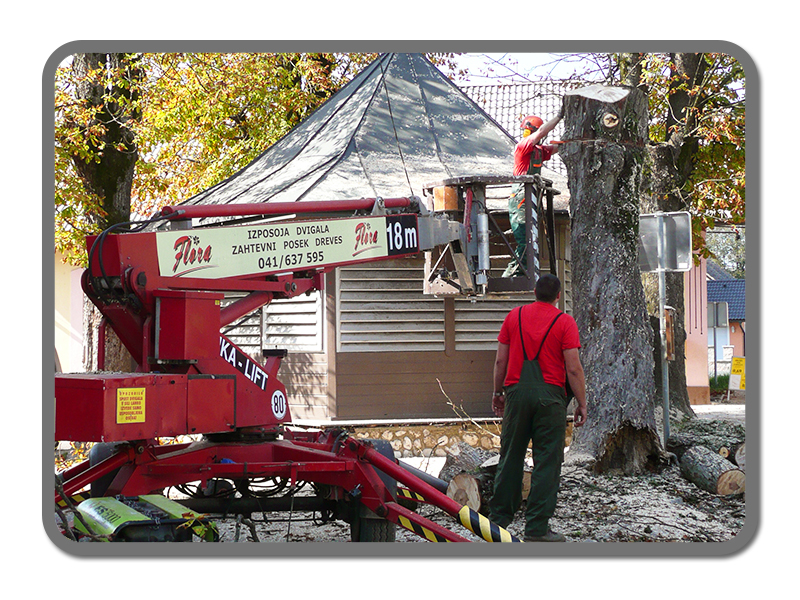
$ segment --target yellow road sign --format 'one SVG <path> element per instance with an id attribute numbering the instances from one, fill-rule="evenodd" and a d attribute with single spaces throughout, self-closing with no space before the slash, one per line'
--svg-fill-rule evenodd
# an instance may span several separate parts
<path id="1" fill-rule="evenodd" d="M 745 390 L 745 357 L 733 357 L 731 364 L 731 372 L 729 380 L 729 390 Z"/>

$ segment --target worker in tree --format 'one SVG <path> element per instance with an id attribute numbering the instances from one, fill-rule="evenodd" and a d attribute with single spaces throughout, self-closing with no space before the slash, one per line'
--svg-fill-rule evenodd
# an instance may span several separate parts
<path id="1" fill-rule="evenodd" d="M 579 355 L 580 339 L 575 319 L 556 308 L 562 286 L 556 275 L 548 274 L 538 279 L 534 290 L 536 301 L 510 311 L 501 326 L 493 375 L 494 391 L 491 405 L 496 416 L 502 416 L 501 452 L 494 483 L 494 494 L 489 503 L 490 519 L 504 529 L 510 524 L 522 500 L 522 481 L 524 462 L 529 443 L 532 442 L 533 466 L 530 492 L 526 502 L 524 542 L 565 542 L 565 536 L 550 529 L 549 520 L 555 512 L 564 448 L 568 401 L 565 389 L 567 377 L 578 403 L 574 415 L 574 426 L 579 427 L 585 423 L 587 416 L 585 378 Z"/>
<path id="2" fill-rule="evenodd" d="M 546 123 L 536 116 L 529 116 L 522 119 L 521 124 L 523 138 L 515 147 L 513 176 L 540 174 L 543 161 L 550 159 L 557 151 L 557 146 L 539 144 L 555 127 L 562 118 L 562 111 L 557 116 Z M 523 274 L 519 264 L 527 269 L 524 188 L 524 184 L 515 184 L 512 188 L 512 194 L 509 199 L 509 216 L 511 227 L 516 243 L 515 255 L 517 260 L 511 260 L 502 277 L 511 277 Z"/>

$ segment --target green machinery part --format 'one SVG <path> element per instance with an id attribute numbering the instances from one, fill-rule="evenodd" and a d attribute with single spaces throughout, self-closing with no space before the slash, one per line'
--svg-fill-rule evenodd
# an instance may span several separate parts
<path id="1" fill-rule="evenodd" d="M 75 523 L 76 529 L 85 535 L 93 535 L 108 541 L 140 541 L 177 542 L 192 541 L 194 534 L 208 542 L 218 541 L 219 535 L 216 525 L 208 521 L 206 517 L 160 495 L 143 495 L 131 497 L 109 497 L 89 498 L 80 503 L 77 508 L 89 529 L 78 519 Z"/>

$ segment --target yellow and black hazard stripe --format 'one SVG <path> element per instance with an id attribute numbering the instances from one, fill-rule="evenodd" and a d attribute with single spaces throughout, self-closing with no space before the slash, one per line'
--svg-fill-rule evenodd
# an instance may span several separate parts
<path id="1" fill-rule="evenodd" d="M 449 542 L 449 540 L 437 533 L 401 515 L 397 517 L 399 525 L 432 542 Z"/>
<path id="2" fill-rule="evenodd" d="M 85 500 L 90 498 L 90 494 L 88 492 L 84 493 L 79 493 L 74 495 L 69 498 L 74 506 Z M 68 503 L 62 498 L 58 499 L 57 506 L 61 508 L 66 508 Z"/>
<path id="3" fill-rule="evenodd" d="M 464 505 L 458 514 L 458 521 L 465 527 L 488 542 L 521 542 L 521 540 L 514 536 L 505 529 L 498 526 L 482 515 Z"/>
<path id="4" fill-rule="evenodd" d="M 398 488 L 397 494 L 400 499 L 400 497 L 418 502 L 426 502 L 425 498 L 419 494 L 405 488 Z"/>

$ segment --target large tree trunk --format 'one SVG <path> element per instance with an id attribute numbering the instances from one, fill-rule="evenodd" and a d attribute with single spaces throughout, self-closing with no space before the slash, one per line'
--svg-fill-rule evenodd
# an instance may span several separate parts
<path id="1" fill-rule="evenodd" d="M 94 118 L 83 131 L 82 124 L 74 124 L 85 137 L 89 156 L 73 155 L 73 164 L 86 190 L 97 197 L 101 204 L 102 212 L 90 215 L 102 230 L 116 223 L 123 223 L 130 220 L 132 187 L 138 152 L 133 131 L 130 127 L 131 122 L 141 118 L 138 106 L 138 83 L 142 75 L 135 60 L 123 54 L 86 53 L 73 56 L 72 68 L 77 82 L 76 98 L 94 112 Z M 97 331 L 100 315 L 93 305 L 85 298 L 84 317 L 84 337 L 85 341 L 84 367 L 88 372 L 97 369 L 98 336 Z M 131 356 L 109 327 L 105 342 L 106 370 L 130 370 Z"/>
<path id="2" fill-rule="evenodd" d="M 647 183 L 649 194 L 642 196 L 641 213 L 688 211 L 688 202 L 684 199 L 690 197 L 690 190 L 686 190 L 699 146 L 699 140 L 693 133 L 697 124 L 693 108 L 701 97 L 696 93 L 696 87 L 701 85 L 707 67 L 702 54 L 690 53 L 676 53 L 670 55 L 671 82 L 669 87 L 665 142 L 648 146 L 650 173 Z M 685 328 L 684 273 L 666 273 L 666 304 L 674 308 L 676 316 L 674 323 L 675 347 L 675 359 L 669 363 L 669 399 L 671 412 L 675 411 L 693 417 L 686 384 L 685 351 L 686 332 Z M 658 319 L 658 288 L 657 273 L 648 273 L 643 275 L 649 314 Z M 628 84 L 635 85 L 641 81 L 641 71 L 634 68 L 628 71 Z M 663 397 L 661 369 L 656 368 L 655 381 L 659 397 Z M 660 345 L 660 339 L 655 337 L 656 345 Z"/>
<path id="3" fill-rule="evenodd" d="M 568 94 L 564 101 L 564 144 L 559 152 L 567 167 L 572 217 L 571 229 L 574 312 L 581 336 L 582 346 L 581 356 L 587 379 L 588 418 L 586 425 L 576 430 L 570 452 L 587 453 L 595 459 L 595 469 L 600 472 L 619 469 L 628 474 L 635 474 L 656 463 L 662 454 L 654 414 L 654 388 L 653 333 L 649 322 L 638 263 L 638 226 L 640 190 L 647 135 L 647 98 L 639 90 L 620 87 L 591 86 Z"/>

